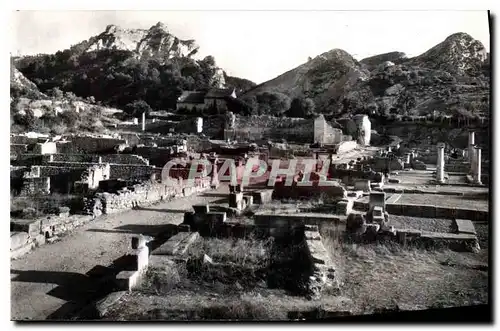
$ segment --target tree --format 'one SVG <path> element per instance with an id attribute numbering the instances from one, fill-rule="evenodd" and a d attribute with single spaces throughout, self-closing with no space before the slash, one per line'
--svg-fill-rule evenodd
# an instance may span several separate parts
<path id="1" fill-rule="evenodd" d="M 130 103 L 125 106 L 124 111 L 128 114 L 133 117 L 141 117 L 142 113 L 146 113 L 147 117 L 152 110 L 148 103 L 142 100 L 137 100 Z"/>
<path id="2" fill-rule="evenodd" d="M 292 100 L 290 107 L 286 113 L 286 116 L 291 117 L 302 118 L 306 118 L 311 116 L 314 114 L 315 106 L 314 102 L 310 99 L 309 98 L 297 97 Z"/>
<path id="3" fill-rule="evenodd" d="M 277 92 L 262 92 L 264 93 L 257 94 L 256 98 L 258 103 L 258 111 L 259 115 L 271 115 L 275 116 L 285 112 L 290 108 L 290 99 L 287 95 Z"/>

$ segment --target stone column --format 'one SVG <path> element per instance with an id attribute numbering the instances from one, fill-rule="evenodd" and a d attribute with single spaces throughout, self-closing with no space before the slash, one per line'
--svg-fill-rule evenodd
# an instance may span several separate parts
<path id="1" fill-rule="evenodd" d="M 474 174 L 473 172 L 474 180 L 474 184 L 477 184 L 482 185 L 481 178 L 481 150 L 480 148 L 476 146 L 475 148 L 474 159 Z"/>
<path id="2" fill-rule="evenodd" d="M 409 164 L 411 163 L 411 159 L 412 153 L 406 153 L 406 158 L 405 163 Z"/>
<path id="3" fill-rule="evenodd" d="M 468 159 L 471 166 L 472 168 L 472 164 L 474 161 L 474 155 L 475 137 L 475 132 L 473 131 L 469 131 L 468 146 Z"/>
<path id="4" fill-rule="evenodd" d="M 145 112 L 143 112 L 142 115 L 142 131 L 145 131 L 145 120 L 146 120 L 145 116 Z"/>
<path id="5" fill-rule="evenodd" d="M 219 187 L 218 170 L 217 168 L 218 158 L 214 158 L 213 160 L 212 158 L 212 170 L 211 183 L 211 187 L 212 189 L 216 189 Z"/>
<path id="6" fill-rule="evenodd" d="M 445 167 L 444 152 L 445 147 L 444 143 L 438 143 L 437 146 L 437 159 L 436 176 L 436 180 L 440 183 L 444 183 L 444 165 Z"/>

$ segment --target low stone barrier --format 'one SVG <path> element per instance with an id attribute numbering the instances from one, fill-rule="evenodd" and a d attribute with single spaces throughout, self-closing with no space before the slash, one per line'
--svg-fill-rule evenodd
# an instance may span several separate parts
<path id="1" fill-rule="evenodd" d="M 339 293 L 340 288 L 338 280 L 335 273 L 335 268 L 331 260 L 327 251 L 322 243 L 320 234 L 317 226 L 305 225 L 304 237 L 307 253 L 311 262 L 313 271 L 308 282 L 308 292 L 312 299 L 319 299 L 322 294 L 326 294 L 335 295 Z"/>
<path id="2" fill-rule="evenodd" d="M 131 187 L 119 190 L 117 193 L 98 193 L 94 196 L 101 201 L 103 207 L 102 211 L 106 214 L 114 213 L 140 206 L 146 206 L 164 200 L 168 200 L 176 197 L 187 196 L 210 189 L 210 177 L 196 179 L 193 184 L 189 181 L 177 181 L 173 179 L 168 183 L 152 183 L 138 184 Z M 180 183 L 175 186 L 175 182 Z"/>
<path id="3" fill-rule="evenodd" d="M 52 215 L 33 220 L 26 220 L 22 219 L 18 220 L 11 220 L 11 258 L 15 259 L 29 252 L 34 248 L 42 245 L 52 238 L 65 234 L 89 222 L 95 218 L 89 215 L 69 215 L 65 213 L 60 215 Z M 27 239 L 23 241 L 23 245 L 17 247 L 17 243 L 23 238 Z"/>

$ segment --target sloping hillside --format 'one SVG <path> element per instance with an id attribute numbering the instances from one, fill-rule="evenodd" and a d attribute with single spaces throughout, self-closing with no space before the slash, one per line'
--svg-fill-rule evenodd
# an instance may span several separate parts
<path id="1" fill-rule="evenodd" d="M 362 81 L 368 78 L 369 72 L 362 68 L 359 63 L 351 55 L 344 51 L 339 49 L 335 49 L 322 54 L 296 68 L 289 71 L 271 80 L 259 85 L 245 94 L 245 96 L 250 96 L 265 92 L 277 92 L 286 94 L 291 98 L 302 96 L 312 99 L 315 103 L 317 108 L 330 109 L 336 99 L 349 90 L 351 86 L 358 81 Z"/>
<path id="2" fill-rule="evenodd" d="M 470 117 L 475 116 L 488 116 L 489 109 L 490 73 L 488 56 L 482 44 L 465 33 L 458 33 L 450 36 L 445 40 L 419 56 L 408 59 L 403 52 L 394 52 L 377 55 L 358 62 L 345 51 L 336 49 L 321 55 L 300 66 L 256 87 L 244 95 L 253 96 L 268 92 L 283 93 L 291 98 L 298 97 L 311 98 L 316 105 L 316 112 L 328 114 L 354 113 L 414 115 L 446 115 Z"/>

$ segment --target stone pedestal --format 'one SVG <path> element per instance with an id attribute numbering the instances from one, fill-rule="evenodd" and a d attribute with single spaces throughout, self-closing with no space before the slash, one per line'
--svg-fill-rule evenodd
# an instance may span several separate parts
<path id="1" fill-rule="evenodd" d="M 444 169 L 445 165 L 444 152 L 445 147 L 444 143 L 438 143 L 437 148 L 437 159 L 436 176 L 436 180 L 440 183 L 444 183 Z"/>
<path id="2" fill-rule="evenodd" d="M 471 165 L 472 165 L 474 159 L 474 155 L 475 137 L 475 133 L 474 131 L 470 131 L 469 133 L 468 146 L 468 158 Z"/>
<path id="3" fill-rule="evenodd" d="M 474 159 L 473 164 L 474 162 L 474 172 L 473 174 L 474 184 L 482 185 L 481 178 L 481 150 L 479 147 L 475 147 Z"/>

